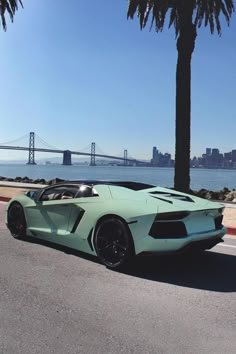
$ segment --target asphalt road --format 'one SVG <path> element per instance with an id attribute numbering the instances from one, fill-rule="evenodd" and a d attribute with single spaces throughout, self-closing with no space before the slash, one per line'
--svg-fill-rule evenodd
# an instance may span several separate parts
<path id="1" fill-rule="evenodd" d="M 160 257 L 139 257 L 127 274 L 108 270 L 93 259 L 81 253 L 41 242 L 19 241 L 11 237 L 3 222 L 4 204 L 0 204 L 0 354 L 69 353 L 103 354 L 110 353 L 145 353 L 197 353 L 236 354 L 236 237 L 227 238 L 225 244 L 194 258 L 176 256 Z"/>

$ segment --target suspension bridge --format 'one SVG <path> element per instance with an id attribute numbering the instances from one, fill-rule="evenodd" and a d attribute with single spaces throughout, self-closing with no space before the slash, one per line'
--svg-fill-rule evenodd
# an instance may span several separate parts
<path id="1" fill-rule="evenodd" d="M 9 143 L 4 143 L 0 144 L 0 149 L 9 150 L 19 150 L 28 152 L 28 160 L 27 165 L 36 165 L 35 156 L 35 152 L 53 153 L 62 154 L 62 165 L 72 165 L 72 155 L 87 156 L 90 160 L 90 166 L 96 166 L 96 157 L 102 158 L 106 158 L 112 160 L 117 160 L 121 161 L 124 166 L 134 165 L 133 166 L 139 165 L 143 165 L 144 162 L 133 158 L 129 158 L 127 149 L 124 150 L 123 156 L 115 156 L 102 153 L 96 153 L 96 146 L 95 142 L 91 142 L 90 150 L 89 152 L 66 150 L 60 149 L 52 147 L 35 134 L 35 132 L 30 132 L 28 136 L 28 146 L 23 146 L 9 145 Z M 41 142 L 48 146 L 46 147 L 36 147 L 36 135 Z M 26 136 L 15 140 L 14 142 L 18 141 Z"/>

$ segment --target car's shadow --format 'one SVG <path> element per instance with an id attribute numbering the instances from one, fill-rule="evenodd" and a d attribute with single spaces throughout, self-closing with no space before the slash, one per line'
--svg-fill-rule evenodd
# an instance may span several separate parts
<path id="1" fill-rule="evenodd" d="M 184 254 L 172 255 L 168 255 L 162 256 L 158 255 L 136 256 L 130 266 L 121 272 L 127 275 L 152 281 L 168 283 L 180 286 L 211 291 L 222 292 L 236 292 L 236 256 L 221 253 L 217 253 L 213 251 L 207 251 L 197 254 L 188 255 Z M 23 241 L 25 241 L 42 245 L 85 259 L 89 260 L 95 263 L 99 263 L 98 259 L 95 257 L 73 249 L 46 241 L 28 237 Z"/>
<path id="2" fill-rule="evenodd" d="M 198 254 L 180 255 L 156 256 L 154 255 L 142 257 L 137 257 L 129 268 L 126 273 L 133 276 L 154 281 L 163 282 L 185 287 L 221 292 L 236 292 L 236 257 L 228 254 L 217 253 L 213 251 L 206 251 Z"/>
<path id="3" fill-rule="evenodd" d="M 93 262 L 96 263 L 100 264 L 100 263 L 97 257 L 83 252 L 81 251 L 70 248 L 69 247 L 58 244 L 52 243 L 52 242 L 40 239 L 37 239 L 33 237 L 29 236 L 26 237 L 22 239 L 17 239 L 17 241 L 21 241 L 30 243 L 35 244 L 37 244 L 48 247 L 61 252 L 79 257 Z"/>

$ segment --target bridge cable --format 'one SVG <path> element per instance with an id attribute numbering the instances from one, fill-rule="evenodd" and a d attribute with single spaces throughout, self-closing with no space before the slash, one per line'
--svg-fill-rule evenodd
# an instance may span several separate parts
<path id="1" fill-rule="evenodd" d="M 0 142 L 0 145 L 9 145 L 17 142 L 26 138 L 30 139 L 29 138 L 28 132 L 27 134 L 26 134 L 23 136 L 17 139 L 5 142 Z"/>
<path id="2" fill-rule="evenodd" d="M 52 145 L 51 145 L 44 140 L 36 134 L 35 135 L 37 139 L 37 141 L 38 141 L 45 146 L 50 149 L 55 150 L 61 150 L 63 149 L 59 149 L 59 148 Z"/>

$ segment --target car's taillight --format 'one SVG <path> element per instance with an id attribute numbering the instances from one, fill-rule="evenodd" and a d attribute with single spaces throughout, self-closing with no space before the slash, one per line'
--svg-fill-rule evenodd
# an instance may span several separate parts
<path id="1" fill-rule="evenodd" d="M 219 230 L 220 229 L 223 227 L 222 223 L 223 219 L 223 215 L 220 215 L 218 216 L 214 219 L 215 223 L 215 228 Z"/>

